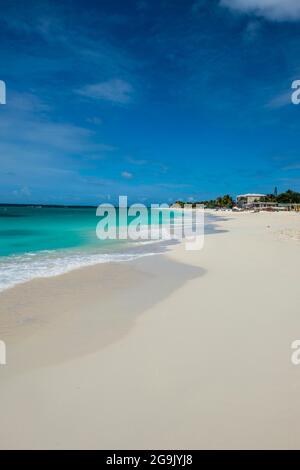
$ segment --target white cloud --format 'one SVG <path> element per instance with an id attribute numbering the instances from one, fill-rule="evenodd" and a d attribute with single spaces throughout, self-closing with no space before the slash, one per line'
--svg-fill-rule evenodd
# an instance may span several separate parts
<path id="1" fill-rule="evenodd" d="M 126 179 L 131 179 L 133 178 L 133 174 L 129 172 L 125 171 L 124 170 L 121 174 L 122 177 Z"/>
<path id="2" fill-rule="evenodd" d="M 254 21 L 250 21 L 247 25 L 244 32 L 244 38 L 246 42 L 250 43 L 258 38 L 259 35 L 261 30 L 261 22 L 256 20 Z"/>
<path id="3" fill-rule="evenodd" d="M 91 118 L 87 118 L 87 122 L 89 123 L 98 126 L 96 125 L 101 125 L 102 123 L 102 119 L 97 117 L 89 117 Z"/>
<path id="4" fill-rule="evenodd" d="M 231 8 L 231 9 L 246 13 L 253 13 L 259 16 L 265 17 L 267 19 L 275 21 L 295 21 L 300 19 L 300 4 L 299 0 L 221 0 L 221 5 Z"/>
<path id="5" fill-rule="evenodd" d="M 145 165 L 149 162 L 147 160 L 143 159 L 137 159 L 130 157 L 129 158 L 128 156 L 127 161 L 130 163 L 134 165 Z"/>
<path id="6" fill-rule="evenodd" d="M 294 163 L 289 165 L 288 165 L 282 168 L 282 169 L 286 171 L 293 170 L 299 170 L 300 168 L 300 163 Z"/>
<path id="7" fill-rule="evenodd" d="M 127 82 L 123 80 L 117 79 L 111 79 L 111 80 L 104 82 L 88 85 L 85 86 L 77 91 L 81 95 L 96 99 L 109 101 L 121 104 L 125 104 L 131 101 L 133 90 L 132 86 Z"/>
<path id="8" fill-rule="evenodd" d="M 19 189 L 13 191 L 13 195 L 16 196 L 27 197 L 31 196 L 31 192 L 29 188 L 26 186 L 24 186 Z"/>

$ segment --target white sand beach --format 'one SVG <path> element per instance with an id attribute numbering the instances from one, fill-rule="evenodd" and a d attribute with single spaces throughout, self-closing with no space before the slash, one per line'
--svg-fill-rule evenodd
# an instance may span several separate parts
<path id="1" fill-rule="evenodd" d="M 46 279 L 37 279 L 0 293 L 0 338 L 7 344 L 7 366 L 0 366 L 0 449 L 7 449 L 239 449 L 300 449 L 300 367 L 291 363 L 291 342 L 300 338 L 300 301 L 299 278 L 300 254 L 300 213 L 229 213 L 216 213 L 218 219 L 216 232 L 206 236 L 203 251 L 186 251 L 183 243 L 172 247 L 165 254 L 150 256 L 126 263 L 101 265 L 80 269 L 64 275 Z"/>

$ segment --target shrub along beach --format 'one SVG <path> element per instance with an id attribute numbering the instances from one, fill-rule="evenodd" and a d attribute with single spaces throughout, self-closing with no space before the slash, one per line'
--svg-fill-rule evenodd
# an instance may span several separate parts
<path id="1" fill-rule="evenodd" d="M 237 203 L 229 194 L 222 196 L 215 198 L 217 199 L 193 202 L 183 201 L 177 200 L 173 205 L 173 207 L 183 208 L 184 206 L 188 206 L 195 207 L 198 205 L 202 205 L 206 208 L 211 209 L 217 209 L 221 208 L 230 209 L 239 206 L 239 201 L 242 202 L 244 196 L 238 196 Z M 262 195 L 250 195 L 253 196 L 258 196 L 253 198 L 258 202 L 275 205 L 284 206 L 291 207 L 298 204 L 300 205 L 300 193 L 290 190 L 277 195 L 277 188 L 274 189 L 274 194 Z"/>

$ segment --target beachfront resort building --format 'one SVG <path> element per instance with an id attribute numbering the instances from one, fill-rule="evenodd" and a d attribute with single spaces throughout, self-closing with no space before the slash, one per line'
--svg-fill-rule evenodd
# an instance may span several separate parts
<path id="1" fill-rule="evenodd" d="M 240 209 L 247 210 L 253 210 L 257 211 L 261 210 L 276 211 L 295 211 L 300 212 L 300 203 L 280 203 L 276 201 L 265 200 L 268 196 L 261 194 L 245 194 L 237 196 L 237 205 Z"/>
<path id="2" fill-rule="evenodd" d="M 261 194 L 257 194 L 247 193 L 249 194 L 238 195 L 237 198 L 237 205 L 240 207 L 248 206 L 261 201 L 267 195 Z"/>

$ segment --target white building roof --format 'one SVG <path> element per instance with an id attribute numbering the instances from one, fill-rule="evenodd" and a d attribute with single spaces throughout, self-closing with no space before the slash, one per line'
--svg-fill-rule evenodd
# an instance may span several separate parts
<path id="1" fill-rule="evenodd" d="M 244 197 L 265 197 L 265 194 L 257 194 L 247 193 L 249 194 L 238 195 L 237 198 Z"/>

